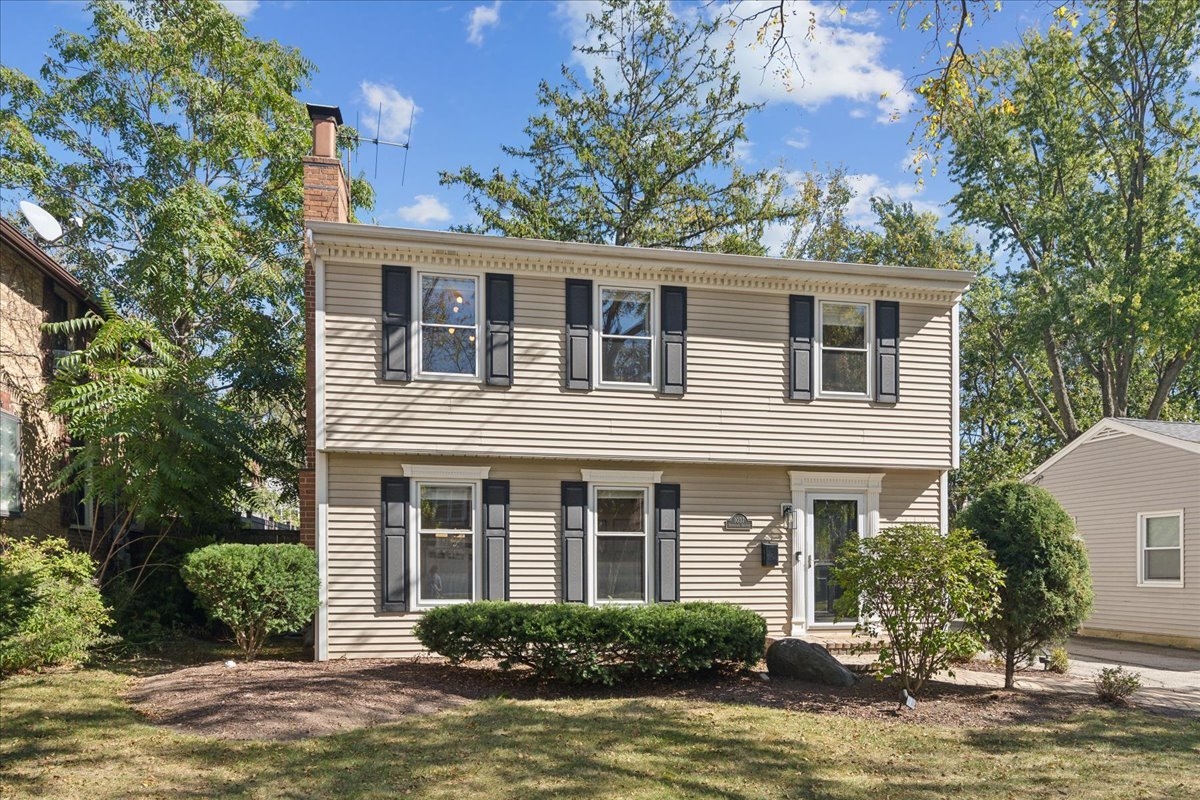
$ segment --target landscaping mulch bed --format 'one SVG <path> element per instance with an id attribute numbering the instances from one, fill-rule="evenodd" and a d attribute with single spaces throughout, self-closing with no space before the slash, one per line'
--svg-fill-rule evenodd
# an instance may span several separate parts
<path id="1" fill-rule="evenodd" d="M 980 726 L 1060 718 L 1094 703 L 1086 698 L 1040 692 L 1010 691 L 937 682 L 927 686 L 916 709 L 898 709 L 899 686 L 865 674 L 854 687 L 838 688 L 785 679 L 764 680 L 764 673 L 711 674 L 669 681 L 640 681 L 616 687 L 568 687 L 538 682 L 523 671 L 503 672 L 490 665 L 455 667 L 431 657 L 411 660 L 338 660 L 321 663 L 266 661 L 227 667 L 221 662 L 186 668 L 139 679 L 127 696 L 137 710 L 151 721 L 187 732 L 227 739 L 299 739 L 400 720 L 410 715 L 434 713 L 486 698 L 559 700 L 573 698 L 659 698 L 698 702 L 731 703 L 899 722 L 967 726 Z"/>

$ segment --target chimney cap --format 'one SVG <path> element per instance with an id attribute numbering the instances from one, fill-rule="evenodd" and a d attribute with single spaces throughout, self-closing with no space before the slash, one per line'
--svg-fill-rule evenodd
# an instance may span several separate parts
<path id="1" fill-rule="evenodd" d="M 338 106 L 323 105 L 306 103 L 306 108 L 311 120 L 326 119 L 332 118 L 340 127 L 343 123 L 341 112 Z"/>

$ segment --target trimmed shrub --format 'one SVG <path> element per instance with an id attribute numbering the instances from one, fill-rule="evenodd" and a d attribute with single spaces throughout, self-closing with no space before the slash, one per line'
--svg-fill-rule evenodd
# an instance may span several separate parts
<path id="1" fill-rule="evenodd" d="M 441 607 L 426 612 L 416 626 L 416 635 L 425 647 L 448 658 L 454 664 L 495 658 L 505 670 L 517 665 L 529 667 L 538 677 L 570 683 L 596 683 L 609 685 L 634 677 L 659 677 L 684 674 L 725 666 L 750 668 L 763 658 L 767 625 L 761 616 L 731 604 L 687 603 L 593 607 L 576 604 L 537 604 L 485 601 Z"/>
<path id="2" fill-rule="evenodd" d="M 1122 667 L 1109 667 L 1102 669 L 1095 679 L 1097 695 L 1101 701 L 1122 705 L 1127 704 L 1130 697 L 1141 688 L 1141 683 L 1137 674 Z"/>
<path id="3" fill-rule="evenodd" d="M 272 634 L 298 631 L 311 620 L 319 601 L 319 580 L 315 553 L 307 546 L 296 544 L 213 544 L 192 552 L 185 557 L 181 572 L 185 582 L 211 617 L 224 623 L 231 628 L 246 660 L 254 660 L 267 637 Z"/>
<path id="4" fill-rule="evenodd" d="M 1047 671 L 1058 674 L 1064 674 L 1068 672 L 1069 666 L 1069 654 L 1066 648 L 1060 645 L 1050 649 L 1047 658 L 1046 667 Z"/>
<path id="5" fill-rule="evenodd" d="M 942 535 L 937 528 L 926 525 L 904 525 L 882 531 L 879 535 L 848 543 L 838 556 L 832 575 L 845 591 L 836 604 L 839 615 L 858 618 L 854 631 L 872 637 L 887 634 L 877 656 L 881 676 L 898 675 L 905 689 L 916 696 L 932 676 L 959 660 L 971 658 L 981 647 L 977 626 L 996 611 L 1001 574 L 982 543 L 964 528 Z"/>
<path id="6" fill-rule="evenodd" d="M 112 621 L 93 577 L 95 563 L 86 553 L 71 550 L 64 539 L 52 538 L 40 541 L 9 540 L 0 545 L 0 673 L 7 674 L 18 670 L 75 663 L 85 660 L 89 650 L 104 638 L 103 631 Z"/>
<path id="7" fill-rule="evenodd" d="M 1073 521 L 1049 491 L 1013 480 L 990 487 L 957 516 L 956 524 L 971 529 L 985 542 L 1005 576 L 998 613 L 982 629 L 990 648 L 1005 659 L 1005 688 L 1012 688 L 1016 667 L 1029 662 L 1035 649 L 1047 642 L 1061 641 L 1078 628 L 1091 609 L 1093 597 L 1086 549 L 1077 535 Z"/>

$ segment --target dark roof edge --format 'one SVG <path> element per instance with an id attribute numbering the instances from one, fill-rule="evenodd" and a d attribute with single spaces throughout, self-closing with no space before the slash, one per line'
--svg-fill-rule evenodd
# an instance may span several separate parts
<path id="1" fill-rule="evenodd" d="M 102 310 L 79 280 L 10 222 L 0 216 L 0 239 L 11 246 L 20 254 L 26 257 L 40 271 L 51 278 L 77 299 L 85 304 L 97 314 L 103 316 Z"/>

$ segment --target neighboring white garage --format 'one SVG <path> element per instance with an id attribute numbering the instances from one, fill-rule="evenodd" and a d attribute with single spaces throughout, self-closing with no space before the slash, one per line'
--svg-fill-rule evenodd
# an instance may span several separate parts
<path id="1" fill-rule="evenodd" d="M 1095 607 L 1082 632 L 1087 635 L 1200 649 L 1200 423 L 1168 422 L 1106 417 L 1027 476 L 1025 481 L 1047 488 L 1074 518 L 1088 551 L 1095 593 Z"/>

